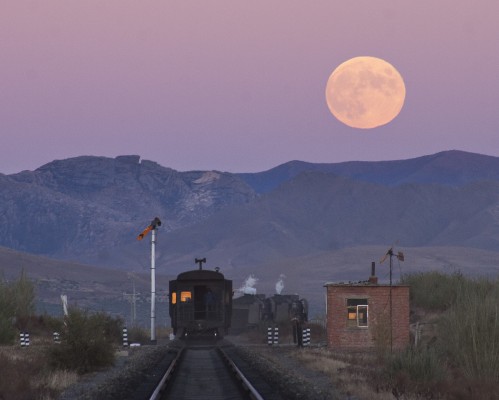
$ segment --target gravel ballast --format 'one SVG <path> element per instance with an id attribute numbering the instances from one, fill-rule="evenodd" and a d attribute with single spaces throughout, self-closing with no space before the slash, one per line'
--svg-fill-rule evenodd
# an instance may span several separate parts
<path id="1" fill-rule="evenodd" d="M 59 400 L 128 400 L 144 399 L 153 389 L 155 383 L 159 381 L 161 373 L 165 370 L 176 354 L 178 347 L 177 342 L 168 342 L 163 344 L 144 346 L 123 351 L 117 353 L 116 362 L 114 367 L 85 376 L 76 384 L 70 387 L 60 395 Z M 346 399 L 333 388 L 330 378 L 319 372 L 307 369 L 297 359 L 293 357 L 293 353 L 301 350 L 291 346 L 267 347 L 263 345 L 249 345 L 241 344 L 233 348 L 237 355 L 241 358 L 251 367 L 259 371 L 269 385 L 277 389 L 285 400 L 323 400 Z"/>

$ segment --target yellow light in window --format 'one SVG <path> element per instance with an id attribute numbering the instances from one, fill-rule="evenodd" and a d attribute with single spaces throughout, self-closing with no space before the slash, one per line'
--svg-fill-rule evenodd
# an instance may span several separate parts
<path id="1" fill-rule="evenodd" d="M 191 292 L 189 291 L 182 291 L 180 295 L 181 302 L 186 302 L 191 300 Z"/>
<path id="2" fill-rule="evenodd" d="M 172 304 L 176 304 L 177 300 L 177 294 L 178 293 L 174 292 L 172 294 Z"/>
<path id="3" fill-rule="evenodd" d="M 355 312 L 349 312 L 348 315 L 348 319 L 350 320 L 354 320 L 358 317 L 357 316 Z"/>

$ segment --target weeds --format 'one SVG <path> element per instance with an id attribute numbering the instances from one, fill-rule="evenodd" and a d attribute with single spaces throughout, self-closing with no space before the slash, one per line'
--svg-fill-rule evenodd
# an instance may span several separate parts
<path id="1" fill-rule="evenodd" d="M 430 397 L 435 395 L 437 385 L 441 383 L 445 378 L 445 368 L 442 364 L 435 348 L 419 347 L 420 348 L 411 347 L 402 352 L 397 353 L 388 358 L 385 368 L 381 375 L 389 384 L 394 394 L 402 394 L 408 392 L 418 394 L 424 394 Z"/>
<path id="2" fill-rule="evenodd" d="M 46 387 L 51 391 L 57 392 L 61 392 L 65 389 L 77 382 L 79 377 L 77 373 L 73 371 L 61 370 L 55 370 L 57 371 L 52 371 L 47 375 L 40 381 L 38 386 Z"/>
<path id="3" fill-rule="evenodd" d="M 411 306 L 423 308 L 428 311 L 443 311 L 449 308 L 455 302 L 459 295 L 461 287 L 466 284 L 467 280 L 461 273 L 457 272 L 450 275 L 441 273 L 436 271 L 410 274 L 403 276 L 401 280 L 402 284 L 410 286 L 410 296 Z"/>
<path id="4" fill-rule="evenodd" d="M 473 280 L 461 286 L 459 296 L 439 323 L 439 335 L 442 339 L 441 344 L 453 365 L 458 366 L 468 378 L 495 382 L 499 381 L 499 315 L 498 311 L 499 297 L 499 290 L 498 285 L 485 280 Z"/>
<path id="5" fill-rule="evenodd" d="M 9 283 L 0 277 L 0 344 L 13 344 L 18 330 L 24 330 L 28 327 L 28 323 L 34 310 L 34 285 L 27 277 L 23 269 L 21 275 L 18 281 Z"/>
<path id="6" fill-rule="evenodd" d="M 150 337 L 149 332 L 142 328 L 137 326 L 133 327 L 128 330 L 128 339 L 129 343 L 139 343 L 143 344 L 148 342 L 149 340 L 150 342 Z"/>
<path id="7" fill-rule="evenodd" d="M 51 371 L 46 368 L 46 360 L 44 351 L 29 350 L 9 347 L 4 347 L 0 349 L 0 364 L 2 367 L 2 372 L 0 376 L 0 399 L 32 400 L 41 399 L 48 400 L 57 398 L 58 394 L 77 381 L 78 376 L 75 372 L 67 371 Z"/>
<path id="8" fill-rule="evenodd" d="M 61 335 L 62 341 L 60 345 L 52 348 L 49 354 L 51 366 L 55 369 L 59 369 L 75 371 L 79 373 L 84 373 L 92 371 L 98 368 L 110 366 L 114 363 L 114 349 L 113 344 L 117 344 L 122 324 L 122 320 L 114 320 L 107 315 L 99 314 L 90 315 L 88 312 L 77 309 L 71 309 L 66 320 L 66 326 Z"/>

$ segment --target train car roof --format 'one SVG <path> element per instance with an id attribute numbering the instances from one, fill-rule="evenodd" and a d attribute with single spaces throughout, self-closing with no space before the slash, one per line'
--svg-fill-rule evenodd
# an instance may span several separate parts
<path id="1" fill-rule="evenodd" d="M 177 276 L 177 281 L 186 280 L 223 280 L 225 279 L 223 274 L 219 272 L 211 270 L 201 270 L 197 269 L 199 270 L 194 270 L 188 271 L 181 273 Z"/>

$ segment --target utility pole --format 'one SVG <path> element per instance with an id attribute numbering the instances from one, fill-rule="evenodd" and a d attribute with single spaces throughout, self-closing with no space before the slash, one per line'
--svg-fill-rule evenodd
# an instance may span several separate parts
<path id="1" fill-rule="evenodd" d="M 137 240 L 142 240 L 146 236 L 149 231 L 152 231 L 151 238 L 151 342 L 156 343 L 155 320 L 155 253 L 156 235 L 156 231 L 157 227 L 161 226 L 161 222 L 159 218 L 155 217 L 151 223 L 142 233 L 138 235 Z"/>
<path id="2" fill-rule="evenodd" d="M 136 293 L 135 286 L 135 280 L 133 275 L 129 276 L 132 280 L 132 292 L 131 294 L 127 293 L 123 293 L 123 297 L 127 299 L 130 303 L 131 307 L 131 326 L 135 326 L 136 324 L 136 301 L 140 293 Z"/>

